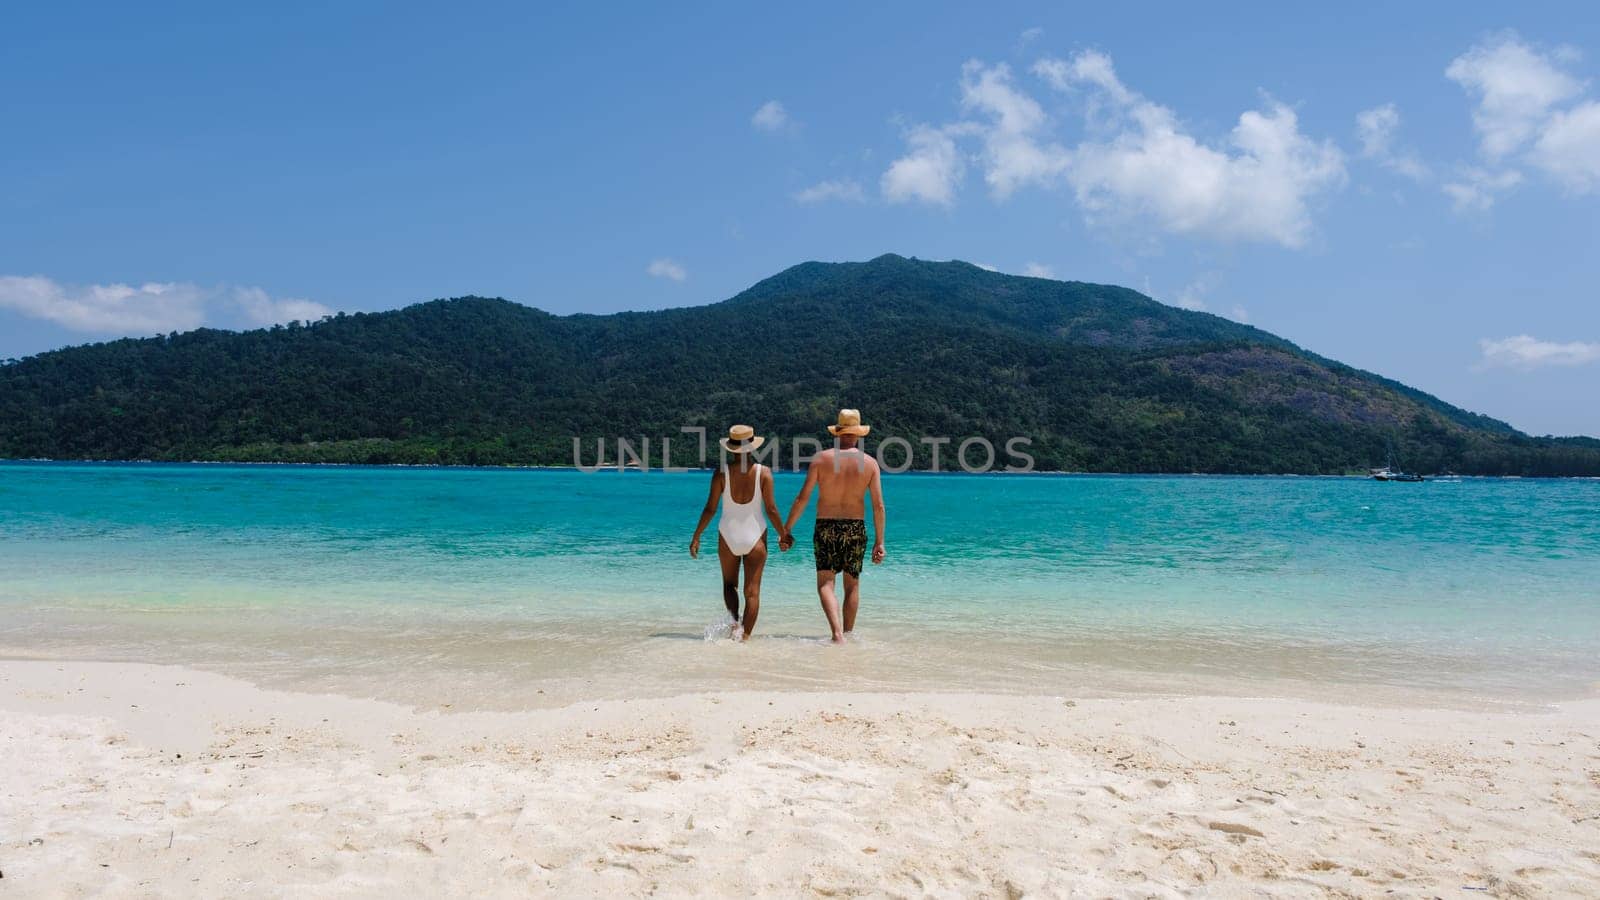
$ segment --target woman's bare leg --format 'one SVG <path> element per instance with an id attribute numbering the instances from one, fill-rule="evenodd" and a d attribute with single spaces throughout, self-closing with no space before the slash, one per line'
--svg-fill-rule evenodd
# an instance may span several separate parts
<path id="1" fill-rule="evenodd" d="M 743 629 L 743 638 L 748 639 L 753 631 L 759 614 L 761 581 L 768 555 L 767 537 L 764 532 L 759 541 L 743 559 L 744 567 L 744 607 L 741 622 Z"/>
<path id="2" fill-rule="evenodd" d="M 719 534 L 718 539 L 718 553 L 722 579 L 722 588 L 725 605 L 730 616 L 736 622 L 739 618 L 739 594 L 738 585 L 740 558 L 734 554 Z"/>

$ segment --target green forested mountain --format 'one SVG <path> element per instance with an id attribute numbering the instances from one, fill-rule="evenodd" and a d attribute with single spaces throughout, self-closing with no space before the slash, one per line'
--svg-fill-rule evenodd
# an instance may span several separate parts
<path id="1" fill-rule="evenodd" d="M 1600 440 L 1535 438 L 1392 381 L 1316 356 L 1266 332 L 1214 316 L 1168 307 L 1126 288 L 1009 276 L 965 264 L 884 256 L 867 263 L 797 265 L 720 304 L 663 311 L 559 317 L 503 300 L 468 297 L 244 333 L 209 330 L 70 348 L 0 365 L 0 458 L 268 460 L 477 464 L 572 462 L 572 437 L 611 437 L 676 436 L 681 425 L 703 425 L 715 432 L 738 420 L 774 436 L 818 436 L 838 406 L 858 406 L 875 426 L 874 437 L 985 436 L 1001 446 L 1009 436 L 1028 436 L 1040 469 L 1139 472 L 1339 473 L 1382 464 L 1390 454 L 1407 469 L 1475 474 L 1600 474 Z"/>

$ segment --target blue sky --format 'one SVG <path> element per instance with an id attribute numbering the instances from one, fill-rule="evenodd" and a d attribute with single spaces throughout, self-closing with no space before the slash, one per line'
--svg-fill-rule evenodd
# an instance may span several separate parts
<path id="1" fill-rule="evenodd" d="M 1600 433 L 1600 253 L 1600 27 L 1581 5 L 1413 4 L 1308 10 L 1297 5 L 879 4 L 709 4 L 695 8 L 460 4 L 447 10 L 389 4 L 133 6 L 9 4 L 0 27 L 0 358 L 110 337 L 207 326 L 232 327 L 472 293 L 503 296 L 563 314 L 716 302 L 800 260 L 859 260 L 887 252 L 1130 286 L 1163 300 L 1249 321 L 1323 354 L 1394 377 L 1535 433 Z"/>

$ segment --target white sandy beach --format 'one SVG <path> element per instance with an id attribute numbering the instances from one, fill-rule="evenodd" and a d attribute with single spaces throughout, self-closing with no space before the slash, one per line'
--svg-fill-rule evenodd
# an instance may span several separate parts
<path id="1" fill-rule="evenodd" d="M 599 703 L 521 713 L 419 711 L 368 700 L 276 692 L 191 669 L 122 663 L 1 662 L 0 894 L 9 897 L 148 896 L 492 896 L 742 895 L 1053 896 L 1593 896 L 1600 892 L 1600 700 L 1517 713 L 1321 705 L 1300 701 L 1196 697 L 1090 700 L 963 695 L 735 693 Z"/>

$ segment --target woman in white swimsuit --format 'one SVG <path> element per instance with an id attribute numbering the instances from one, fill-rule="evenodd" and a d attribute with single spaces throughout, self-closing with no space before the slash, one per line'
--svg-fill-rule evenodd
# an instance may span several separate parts
<path id="1" fill-rule="evenodd" d="M 764 438 L 756 436 L 750 426 L 734 425 L 720 445 L 736 460 L 731 464 L 726 463 L 713 474 L 709 494 L 689 547 L 691 557 L 698 558 L 702 535 L 721 501 L 721 515 L 718 528 L 718 552 L 722 577 L 724 602 L 735 623 L 731 631 L 734 639 L 748 639 L 754 628 L 759 611 L 760 586 L 767 555 L 767 523 L 784 536 L 783 524 L 775 504 L 772 473 L 766 466 L 753 462 L 750 454 L 762 445 Z M 741 617 L 739 603 L 739 570 L 742 562 L 744 569 L 744 611 Z"/>

